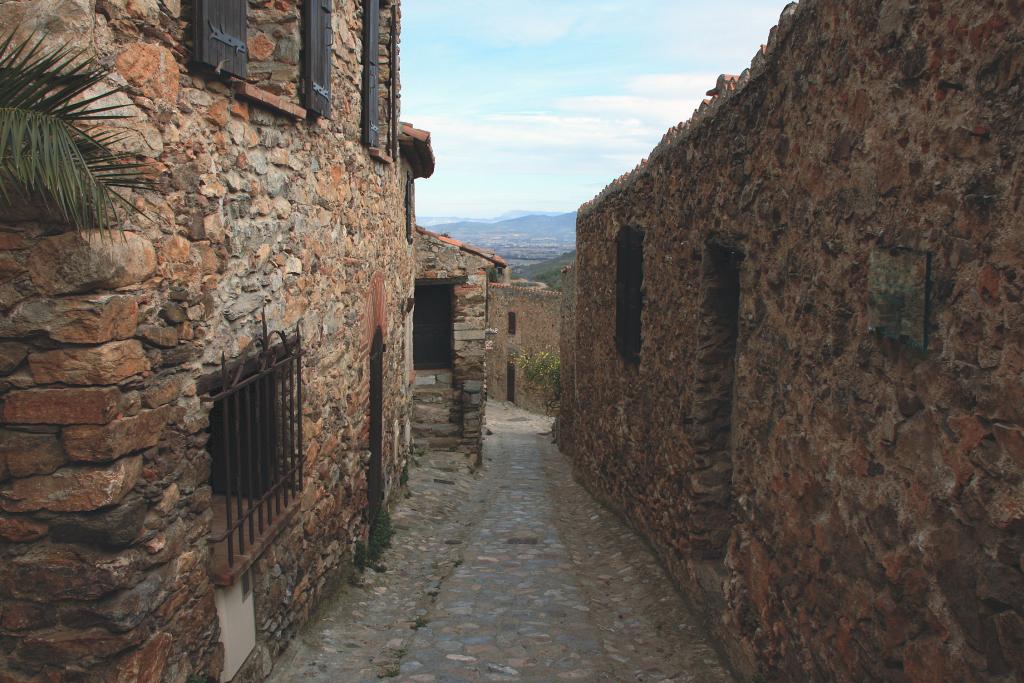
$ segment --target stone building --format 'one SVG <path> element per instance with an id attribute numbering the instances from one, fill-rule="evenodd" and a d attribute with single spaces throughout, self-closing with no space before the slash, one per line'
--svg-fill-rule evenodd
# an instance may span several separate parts
<path id="1" fill-rule="evenodd" d="M 525 380 L 515 362 L 516 355 L 543 352 L 558 353 L 562 295 L 558 292 L 540 288 L 524 287 L 505 284 L 495 284 L 490 287 L 487 310 L 487 327 L 490 333 L 487 345 L 487 377 L 488 397 L 508 401 L 536 413 L 544 414 L 549 411 L 548 403 L 551 399 L 542 388 Z"/>
<path id="2" fill-rule="evenodd" d="M 414 374 L 413 439 L 417 446 L 430 449 L 460 451 L 478 461 L 481 454 L 484 405 L 486 311 L 489 287 L 489 273 L 494 272 L 500 280 L 507 276 L 507 263 L 493 253 L 416 226 L 416 281 L 412 339 Z"/>
<path id="3" fill-rule="evenodd" d="M 299 8 L 295 3 L 26 0 L 0 5 L 0 27 L 44 32 L 48 44 L 78 45 L 114 66 L 113 82 L 128 85 L 116 101 L 129 116 L 129 150 L 148 160 L 160 189 L 133 197 L 145 217 L 131 216 L 111 238 L 71 230 L 38 206 L 0 215 L 0 680 L 111 681 L 259 680 L 330 587 L 351 570 L 353 547 L 397 489 L 407 456 L 411 398 L 407 315 L 415 284 L 412 180 L 433 170 L 428 136 L 399 122 L 398 46 L 400 13 L 397 0 L 341 0 Z"/>
<path id="4" fill-rule="evenodd" d="M 557 439 L 561 452 L 571 459 L 574 455 L 573 447 L 575 442 L 574 433 L 575 408 L 577 401 L 575 328 L 576 322 L 576 273 L 575 264 L 571 264 L 562 269 L 562 293 L 559 326 L 560 389 Z"/>
<path id="5" fill-rule="evenodd" d="M 671 130 L 646 161 L 580 209 L 572 387 L 563 398 L 567 444 L 578 478 L 645 534 L 687 594 L 702 606 L 740 673 L 748 680 L 1005 681 L 1024 680 L 1024 288 L 1024 59 L 1024 6 L 1015 1 L 879 2 L 864 0 L 812 0 L 788 7 L 750 68 L 738 77 L 723 77 L 692 121 Z"/>

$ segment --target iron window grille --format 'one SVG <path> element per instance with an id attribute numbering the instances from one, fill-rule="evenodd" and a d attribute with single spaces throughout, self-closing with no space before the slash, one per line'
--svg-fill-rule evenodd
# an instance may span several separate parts
<path id="1" fill-rule="evenodd" d="M 214 520 L 210 541 L 214 548 L 215 579 L 244 571 L 258 555 L 300 493 L 302 485 L 302 421 L 303 391 L 301 371 L 302 347 L 301 333 L 297 326 L 292 337 L 281 331 L 268 334 L 265 318 L 260 350 L 251 356 L 246 352 L 233 373 L 222 356 L 220 390 L 204 400 L 211 403 L 209 448 L 213 462 L 211 480 L 214 496 Z"/>

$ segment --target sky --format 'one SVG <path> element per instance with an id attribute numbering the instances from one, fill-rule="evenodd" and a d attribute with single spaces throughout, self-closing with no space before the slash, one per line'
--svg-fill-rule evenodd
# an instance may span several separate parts
<path id="1" fill-rule="evenodd" d="M 413 0 L 403 3 L 402 45 L 402 119 L 431 132 L 437 165 L 433 178 L 417 181 L 417 212 L 419 216 L 489 218 L 512 210 L 573 211 L 618 176 L 630 170 L 654 148 L 669 127 L 688 119 L 721 73 L 740 73 L 750 62 L 787 2 L 778 0 Z"/>

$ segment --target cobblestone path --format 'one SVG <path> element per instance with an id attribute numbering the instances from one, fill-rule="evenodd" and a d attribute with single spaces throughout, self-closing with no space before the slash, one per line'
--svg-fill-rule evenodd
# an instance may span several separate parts
<path id="1" fill-rule="evenodd" d="M 599 506 L 571 478 L 568 465 L 549 440 L 550 420 L 493 402 L 487 409 L 488 426 L 493 432 L 486 442 L 484 472 L 472 475 L 459 455 L 428 454 L 410 474 L 411 497 L 402 502 L 392 517 L 397 530 L 393 548 L 385 554 L 385 573 L 366 572 L 363 585 L 343 591 L 293 645 L 276 668 L 271 681 L 328 681 L 342 683 L 381 680 L 448 683 L 476 681 L 689 681 L 708 683 L 732 680 L 646 546 L 613 515 Z"/>

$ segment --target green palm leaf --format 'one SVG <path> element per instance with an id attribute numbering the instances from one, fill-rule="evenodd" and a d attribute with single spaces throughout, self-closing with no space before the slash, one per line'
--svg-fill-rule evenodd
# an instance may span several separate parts
<path id="1" fill-rule="evenodd" d="M 63 47 L 44 49 L 41 39 L 30 38 L 16 44 L 13 32 L 0 42 L 0 199 L 11 205 L 16 197 L 40 200 L 53 204 L 65 219 L 80 229 L 109 229 L 117 219 L 117 207 L 136 209 L 124 196 L 123 190 L 153 190 L 153 181 L 144 174 L 145 165 L 134 160 L 130 154 L 114 151 L 113 146 L 128 136 L 126 131 L 108 129 L 103 123 L 126 117 L 117 105 L 102 105 L 103 100 L 123 89 L 110 87 L 96 95 L 84 96 L 91 87 L 103 83 L 110 70 L 82 52 Z"/>

